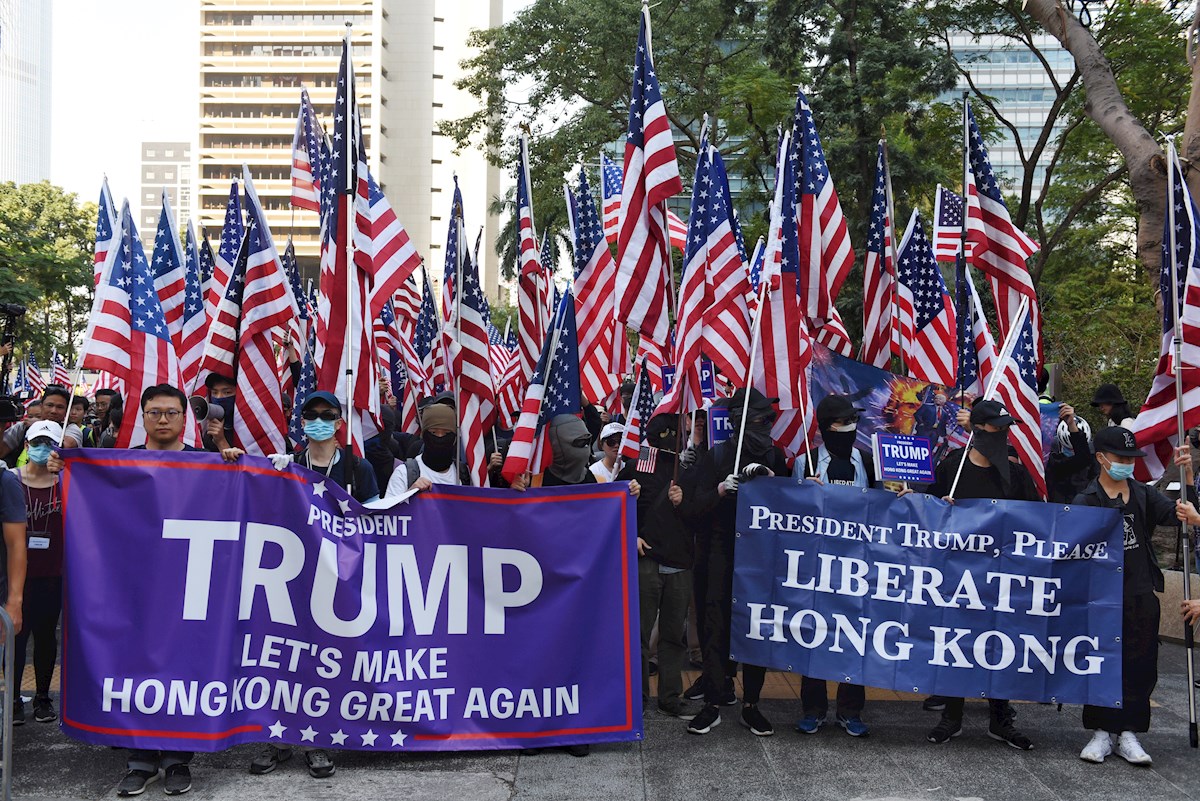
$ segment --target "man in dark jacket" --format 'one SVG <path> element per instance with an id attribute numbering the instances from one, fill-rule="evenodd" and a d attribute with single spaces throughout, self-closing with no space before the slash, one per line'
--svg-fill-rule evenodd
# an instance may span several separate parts
<path id="1" fill-rule="evenodd" d="M 1084 705 L 1082 721 L 1085 728 L 1094 730 L 1094 736 L 1079 755 L 1083 760 L 1100 764 L 1113 750 L 1112 736 L 1117 735 L 1116 754 L 1132 764 L 1146 767 L 1153 763 L 1135 734 L 1148 731 L 1151 715 L 1150 696 L 1156 684 L 1160 606 L 1155 592 L 1164 591 L 1164 578 L 1151 544 L 1152 533 L 1158 525 L 1200 524 L 1200 515 L 1192 504 L 1181 501 L 1173 502 L 1156 489 L 1132 479 L 1135 458 L 1146 455 L 1137 446 L 1134 436 L 1127 428 L 1115 426 L 1100 430 L 1095 437 L 1096 460 L 1101 469 L 1100 475 L 1074 500 L 1075 504 L 1117 509 L 1122 515 L 1124 526 L 1123 609 L 1121 640 L 1122 650 L 1122 703 L 1119 709 Z M 1178 450 L 1176 463 L 1191 463 L 1187 447 Z"/>
<path id="2" fill-rule="evenodd" d="M 739 469 L 735 474 L 739 443 L 735 438 L 716 445 L 701 456 L 695 466 L 682 476 L 682 512 L 696 527 L 698 542 L 696 572 L 704 574 L 707 585 L 703 608 L 698 611 L 706 617 L 704 652 L 705 708 L 688 724 L 688 732 L 704 735 L 721 722 L 719 704 L 724 703 L 730 648 L 730 626 L 737 504 L 736 495 L 740 481 L 763 475 L 787 476 L 791 473 L 782 450 L 774 445 L 771 432 L 775 416 L 772 400 L 751 388 L 746 404 L 746 390 L 741 389 L 730 400 L 732 430 L 739 432 L 745 408 L 745 426 Z M 765 667 L 743 664 L 743 706 L 741 720 L 756 736 L 768 736 L 774 733 L 772 725 L 757 707 L 765 676 Z"/>
<path id="3" fill-rule="evenodd" d="M 686 656 L 685 633 L 694 558 L 694 539 L 679 510 L 683 497 L 682 488 L 675 482 L 678 415 L 658 413 L 647 423 L 643 447 L 656 449 L 652 459 L 630 460 L 617 476 L 617 480 L 636 480 L 641 486 L 637 501 L 640 627 L 642 650 L 642 690 L 644 707 L 649 703 L 649 664 L 651 636 L 657 618 L 659 628 L 658 659 L 658 708 L 660 712 L 684 720 L 693 720 L 696 711 L 682 701 L 682 671 Z"/>
<path id="4" fill-rule="evenodd" d="M 1065 403 L 1060 406 L 1059 417 L 1060 421 L 1055 439 L 1046 466 L 1046 476 L 1049 499 L 1052 503 L 1072 503 L 1074 499 L 1097 476 L 1095 462 L 1092 457 L 1091 430 L 1086 421 L 1076 415 L 1072 406 Z"/>

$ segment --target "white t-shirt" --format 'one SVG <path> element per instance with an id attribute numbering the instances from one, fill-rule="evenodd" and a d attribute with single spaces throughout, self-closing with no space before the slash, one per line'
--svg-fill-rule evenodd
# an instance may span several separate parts
<path id="1" fill-rule="evenodd" d="M 590 470 L 596 479 L 597 483 L 607 483 L 615 481 L 623 466 L 622 458 L 618 457 L 615 462 L 612 470 L 610 472 L 605 465 L 603 459 L 591 465 Z"/>
<path id="2" fill-rule="evenodd" d="M 456 467 L 453 463 L 444 471 L 435 471 L 425 464 L 422 457 L 418 456 L 416 461 L 420 471 L 420 477 L 426 478 L 436 485 L 451 485 L 456 486 L 460 484 L 459 478 Z M 394 497 L 402 494 L 409 489 L 410 484 L 406 461 L 400 461 L 395 467 L 383 497 Z"/>

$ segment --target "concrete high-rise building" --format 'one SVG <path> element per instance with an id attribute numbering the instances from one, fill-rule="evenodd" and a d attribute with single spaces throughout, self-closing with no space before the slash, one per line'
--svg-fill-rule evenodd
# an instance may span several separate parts
<path id="1" fill-rule="evenodd" d="M 161 211 L 161 195 L 165 187 L 180 231 L 184 230 L 193 211 L 192 196 L 192 171 L 191 142 L 143 142 L 142 147 L 142 159 L 140 213 L 138 220 L 139 232 L 144 243 L 153 243 Z"/>
<path id="2" fill-rule="evenodd" d="M 49 179 L 50 171 L 51 64 L 51 3 L 46 0 L 0 0 L 0 181 L 12 181 L 19 184 Z"/>
<path id="3" fill-rule="evenodd" d="M 231 179 L 240 177 L 243 163 L 248 164 L 278 247 L 291 235 L 304 272 L 315 277 L 319 251 L 317 213 L 290 207 L 291 145 L 302 86 L 308 89 L 319 121 L 330 131 L 341 45 L 349 22 L 358 99 L 369 165 L 434 277 L 440 277 L 455 172 L 463 191 L 465 220 L 472 231 L 486 225 L 486 243 L 481 249 L 485 291 L 495 299 L 498 273 L 493 250 L 499 222 L 486 216 L 490 197 L 499 193 L 499 170 L 488 165 L 482 149 L 452 155 L 449 144 L 435 132 L 440 120 L 465 115 L 475 108 L 470 98 L 452 85 L 461 73 L 459 62 L 470 54 L 465 45 L 468 29 L 501 23 L 503 0 L 201 0 L 200 123 L 196 194 L 197 216 L 213 238 L 221 227 Z"/>

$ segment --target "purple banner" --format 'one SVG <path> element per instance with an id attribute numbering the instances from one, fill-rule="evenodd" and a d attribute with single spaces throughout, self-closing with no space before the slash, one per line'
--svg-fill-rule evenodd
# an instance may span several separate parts
<path id="1" fill-rule="evenodd" d="M 295 466 L 278 473 L 263 459 L 248 457 L 228 466 L 214 454 L 72 451 L 66 470 L 66 597 L 62 716 L 63 731 L 86 742 L 139 748 L 214 751 L 245 742 L 274 742 L 323 748 L 389 751 L 492 749 L 635 740 L 642 737 L 636 586 L 636 514 L 626 483 L 517 492 L 442 486 L 386 511 L 364 508 L 323 476 Z"/>

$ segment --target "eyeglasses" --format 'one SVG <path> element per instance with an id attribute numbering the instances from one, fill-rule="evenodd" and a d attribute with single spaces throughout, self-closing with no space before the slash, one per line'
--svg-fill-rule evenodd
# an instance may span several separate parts
<path id="1" fill-rule="evenodd" d="M 147 409 L 143 411 L 143 415 L 150 419 L 158 419 L 167 418 L 168 420 L 173 421 L 183 414 L 183 411 L 174 409 L 167 410 L 155 409 Z"/>
<path id="2" fill-rule="evenodd" d="M 302 419 L 309 421 L 313 421 L 318 419 L 330 422 L 337 421 L 340 417 L 340 413 L 334 410 L 329 409 L 322 411 L 306 410 L 302 412 Z"/>
<path id="3" fill-rule="evenodd" d="M 614 435 L 603 440 L 603 443 L 608 446 L 613 447 L 618 446 L 620 443 L 622 438 L 621 435 Z"/>

